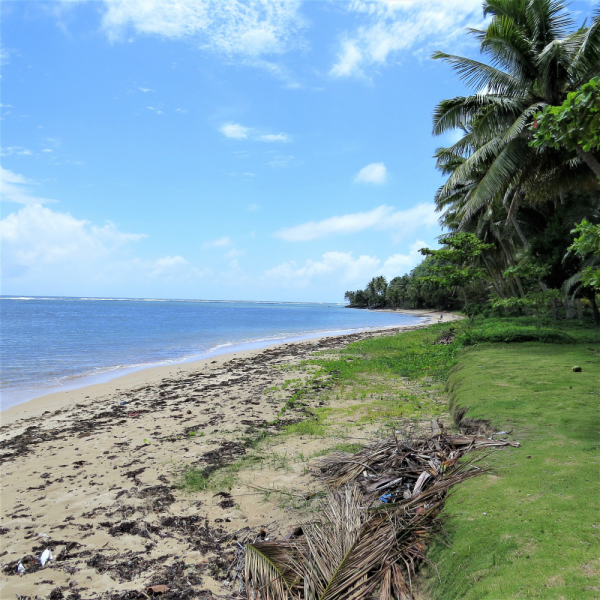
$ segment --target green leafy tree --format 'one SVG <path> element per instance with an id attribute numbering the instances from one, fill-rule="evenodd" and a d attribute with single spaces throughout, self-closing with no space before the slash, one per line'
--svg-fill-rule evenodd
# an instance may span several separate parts
<path id="1" fill-rule="evenodd" d="M 577 152 L 581 159 L 588 165 L 598 178 L 600 178 L 600 163 L 592 153 L 600 148 L 600 77 L 594 77 L 578 90 L 568 94 L 564 102 L 558 106 L 546 106 L 543 111 L 536 114 L 532 129 L 534 137 L 530 145 L 536 148 L 548 147 L 558 149 L 563 146 L 569 150 Z"/>
<path id="2" fill-rule="evenodd" d="M 574 241 L 568 250 L 591 262 L 595 263 L 586 265 L 580 275 L 581 283 L 585 286 L 591 287 L 596 293 L 600 291 L 600 268 L 597 264 L 600 260 L 600 225 L 593 225 L 585 219 L 575 227 L 571 233 L 580 235 Z"/>
<path id="3" fill-rule="evenodd" d="M 483 243 L 476 235 L 469 233 L 459 233 L 454 236 L 441 239 L 440 241 L 445 247 L 438 250 L 432 250 L 428 248 L 420 249 L 420 253 L 426 256 L 436 257 L 441 264 L 429 268 L 432 275 L 422 277 L 423 281 L 432 283 L 437 286 L 448 289 L 459 287 L 463 289 L 464 304 L 467 309 L 468 302 L 465 288 L 469 284 L 485 277 L 485 270 L 473 265 L 475 261 L 486 250 L 491 249 L 493 245 Z"/>

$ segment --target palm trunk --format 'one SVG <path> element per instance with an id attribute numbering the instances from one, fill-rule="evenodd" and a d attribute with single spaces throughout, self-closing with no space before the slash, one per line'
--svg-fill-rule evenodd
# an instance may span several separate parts
<path id="1" fill-rule="evenodd" d="M 512 215 L 511 220 L 512 223 L 518 235 L 526 249 L 529 250 L 530 246 L 530 245 L 528 241 L 524 235 L 514 215 Z"/>
<path id="2" fill-rule="evenodd" d="M 503 203 L 504 206 L 507 211 L 507 219 L 511 222 L 523 244 L 526 249 L 529 250 L 530 246 L 529 242 L 524 235 L 516 218 L 516 208 L 518 204 L 520 194 L 520 190 L 518 188 L 514 194 L 513 199 L 510 206 L 508 204 L 508 196 L 509 192 L 504 196 Z"/>
<path id="3" fill-rule="evenodd" d="M 579 156 L 590 168 L 594 173 L 596 177 L 600 179 L 600 163 L 591 153 L 584 150 L 578 145 L 576 145 L 576 151 Z"/>

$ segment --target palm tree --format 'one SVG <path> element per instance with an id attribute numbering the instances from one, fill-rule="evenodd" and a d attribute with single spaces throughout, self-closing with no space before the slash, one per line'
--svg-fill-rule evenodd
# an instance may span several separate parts
<path id="1" fill-rule="evenodd" d="M 384 305 L 385 303 L 387 288 L 387 279 L 383 276 L 378 276 L 371 279 L 371 280 L 367 285 L 367 291 L 370 297 L 369 305 L 376 308 Z"/>
<path id="2" fill-rule="evenodd" d="M 492 15 L 492 21 L 486 30 L 469 30 L 479 40 L 481 52 L 489 57 L 491 64 L 436 51 L 433 57 L 448 62 L 464 81 L 476 91 L 473 95 L 442 101 L 434 111 L 434 134 L 438 135 L 457 127 L 465 131 L 462 139 L 451 147 L 438 151 L 438 165 L 450 175 L 436 196 L 439 209 L 452 205 L 458 229 L 468 228 L 468 222 L 484 209 L 500 199 L 506 212 L 506 221 L 511 223 L 524 246 L 528 247 L 529 243 L 518 222 L 517 211 L 524 197 L 540 201 L 538 190 L 543 189 L 543 200 L 562 194 L 585 181 L 587 185 L 597 185 L 588 181 L 591 177 L 581 158 L 564 151 L 530 148 L 531 127 L 535 114 L 547 106 L 561 103 L 568 94 L 600 71 L 600 10 L 595 11 L 591 26 L 571 31 L 573 23 L 566 10 L 565 3 L 559 0 L 484 0 L 484 16 Z"/>

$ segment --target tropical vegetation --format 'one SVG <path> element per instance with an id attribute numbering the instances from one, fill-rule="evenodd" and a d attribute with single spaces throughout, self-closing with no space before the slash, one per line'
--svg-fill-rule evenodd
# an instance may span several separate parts
<path id="1" fill-rule="evenodd" d="M 438 136 L 457 129 L 462 135 L 458 142 L 435 151 L 436 166 L 446 179 L 434 197 L 444 232 L 441 251 L 422 249 L 426 259 L 408 275 L 393 278 L 388 284 L 382 276 L 374 278 L 364 290 L 350 291 L 345 295 L 351 307 L 460 309 L 527 315 L 546 312 L 556 318 L 576 318 L 589 309 L 600 324 L 597 266 L 600 261 L 597 250 L 580 250 L 575 239 L 585 228 L 600 225 L 600 6 L 596 6 L 585 25 L 576 28 L 565 3 L 560 0 L 484 0 L 482 13 L 491 20 L 485 29 L 471 29 L 484 61 L 436 51 L 432 58 L 447 62 L 473 92 L 469 95 L 442 100 L 433 111 L 433 133 Z M 480 251 L 459 257 L 452 239 L 465 240 L 468 234 L 480 244 Z"/>

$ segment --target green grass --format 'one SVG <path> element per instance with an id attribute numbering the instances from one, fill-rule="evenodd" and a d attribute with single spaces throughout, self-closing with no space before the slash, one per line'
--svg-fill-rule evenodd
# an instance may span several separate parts
<path id="1" fill-rule="evenodd" d="M 432 549 L 429 556 L 438 566 L 441 583 L 431 574 L 432 598 L 445 600 L 464 599 L 542 598 L 547 599 L 596 599 L 600 597 L 599 575 L 600 505 L 599 483 L 600 415 L 598 411 L 600 396 L 600 346 L 525 343 L 505 345 L 484 345 L 462 353 L 448 381 L 454 409 L 468 407 L 467 417 L 489 419 L 497 429 L 513 429 L 512 438 L 520 441 L 523 447 L 499 452 L 492 457 L 497 476 L 472 480 L 457 488 L 445 507 L 449 547 L 441 543 Z M 576 365 L 583 366 L 583 373 L 574 373 L 571 368 Z"/>
<path id="2" fill-rule="evenodd" d="M 324 436 L 326 432 L 327 427 L 317 420 L 311 419 L 306 419 L 304 420 L 290 425 L 285 428 L 285 433 L 299 435 Z"/>
<path id="3" fill-rule="evenodd" d="M 539 324 L 535 318 L 494 318 L 440 325 L 395 336 L 369 339 L 351 345 L 328 362 L 326 354 L 318 364 L 335 375 L 338 384 L 354 384 L 366 375 L 398 376 L 427 382 L 446 381 L 452 391 L 452 409 L 467 409 L 466 417 L 488 419 L 499 430 L 513 430 L 512 437 L 524 445 L 520 448 L 496 452 L 490 459 L 496 474 L 472 480 L 455 489 L 445 509 L 447 538 L 430 549 L 430 557 L 438 566 L 440 580 L 433 570 L 428 574 L 431 596 L 434 600 L 502 600 L 512 598 L 577 599 L 600 599 L 600 506 L 598 489 L 600 444 L 600 328 L 586 322 L 542 320 Z M 458 337 L 448 346 L 431 344 L 451 328 Z M 583 367 L 582 374 L 571 371 L 576 364 Z M 379 385 L 385 386 L 385 376 Z"/>

